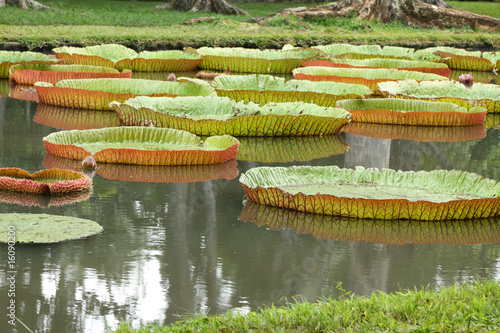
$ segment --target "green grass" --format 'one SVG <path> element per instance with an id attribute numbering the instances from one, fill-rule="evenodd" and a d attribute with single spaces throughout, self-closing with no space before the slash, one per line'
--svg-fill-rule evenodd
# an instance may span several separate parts
<path id="1" fill-rule="evenodd" d="M 128 323 L 123 323 L 117 328 L 116 333 L 177 332 L 377 332 L 496 332 L 500 327 L 500 282 L 480 281 L 474 284 L 470 283 L 457 285 L 435 291 L 427 290 L 412 290 L 390 294 L 379 292 L 374 293 L 369 297 L 360 297 L 346 293 L 338 299 L 328 298 L 314 303 L 294 302 L 278 308 L 273 306 L 246 315 L 230 312 L 221 316 L 209 316 L 199 315 L 185 318 L 169 326 L 148 325 L 138 329 L 132 329 Z"/>
<path id="2" fill-rule="evenodd" d="M 470 11 L 477 14 L 486 15 L 497 18 L 500 18 L 500 2 L 479 2 L 451 1 L 447 1 L 454 9 Z"/>

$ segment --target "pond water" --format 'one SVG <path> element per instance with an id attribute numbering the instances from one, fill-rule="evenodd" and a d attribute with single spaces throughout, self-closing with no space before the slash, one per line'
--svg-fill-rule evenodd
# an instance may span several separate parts
<path id="1" fill-rule="evenodd" d="M 447 223 L 342 219 L 280 210 L 244 202 L 244 192 L 238 180 L 240 174 L 255 166 L 328 165 L 350 168 L 357 166 L 413 170 L 455 169 L 473 172 L 500 181 L 500 130 L 494 128 L 500 121 L 497 117 L 488 116 L 487 126 L 445 129 L 388 128 L 383 126 L 351 127 L 340 135 L 319 138 L 243 139 L 238 160 L 220 166 L 188 168 L 113 166 L 101 166 L 94 177 L 93 193 L 89 198 L 66 205 L 44 201 L 30 207 L 11 202 L 17 199 L 0 195 L 0 213 L 41 213 L 72 216 L 93 220 L 105 227 L 103 232 L 89 238 L 48 245 L 16 245 L 16 315 L 32 330 L 38 332 L 102 332 L 115 327 L 120 320 L 129 320 L 136 326 L 143 322 L 155 321 L 163 324 L 178 321 L 178 315 L 197 313 L 221 314 L 231 309 L 245 313 L 271 303 L 280 304 L 297 297 L 311 301 L 330 296 L 338 297 L 343 289 L 363 296 L 375 291 L 391 292 L 428 285 L 432 288 L 481 279 L 500 280 L 500 222 L 496 219 Z M 20 167 L 32 172 L 48 167 L 74 167 L 66 160 L 46 156 L 42 138 L 58 129 L 89 124 L 110 126 L 117 124 L 113 114 L 62 109 L 55 112 L 33 102 L 4 97 L 0 101 L 0 167 Z M 0 308 L 6 309 L 10 300 L 6 278 L 8 273 L 6 246 L 0 245 Z M 14 329 L 4 316 L 0 322 L 0 332 L 26 332 L 19 323 Z"/>

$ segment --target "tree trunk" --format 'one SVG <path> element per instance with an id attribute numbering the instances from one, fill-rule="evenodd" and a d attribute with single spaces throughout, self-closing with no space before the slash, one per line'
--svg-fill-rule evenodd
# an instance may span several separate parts
<path id="1" fill-rule="evenodd" d="M 10 4 L 18 7 L 22 9 L 27 9 L 31 8 L 35 10 L 50 9 L 54 9 L 52 8 L 44 5 L 34 0 L 0 0 L 0 7 L 4 7 L 6 4 Z"/>
<path id="2" fill-rule="evenodd" d="M 359 19 L 365 19 L 369 21 L 378 20 L 384 23 L 395 21 L 400 21 L 412 26 L 433 27 L 440 28 L 469 26 L 473 29 L 481 29 L 496 32 L 500 32 L 500 19 L 498 19 L 483 15 L 474 14 L 470 12 L 435 6 L 419 0 L 340 0 L 340 1 L 311 8 L 307 8 L 303 7 L 294 9 L 285 9 L 266 17 L 265 20 L 275 16 L 288 15 L 292 15 L 299 18 L 328 17 L 357 17 Z"/>
<path id="3" fill-rule="evenodd" d="M 219 14 L 234 15 L 248 15 L 247 12 L 237 7 L 232 5 L 225 0 L 173 0 L 171 8 L 175 10 L 185 11 L 202 12 L 214 12 Z"/>

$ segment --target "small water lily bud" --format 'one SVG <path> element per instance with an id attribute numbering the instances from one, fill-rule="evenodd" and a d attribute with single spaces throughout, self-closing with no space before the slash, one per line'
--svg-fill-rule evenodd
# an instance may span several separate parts
<path id="1" fill-rule="evenodd" d="M 468 73 L 470 74 L 463 74 L 459 76 L 459 81 L 463 84 L 464 84 L 467 89 L 470 89 L 472 86 L 474 82 L 472 73 Z"/>
<path id="2" fill-rule="evenodd" d="M 95 160 L 93 156 L 90 155 L 86 157 L 85 158 L 82 162 L 82 167 L 85 169 L 96 169 L 97 167 L 96 161 Z"/>
<path id="3" fill-rule="evenodd" d="M 167 76 L 167 81 L 176 81 L 176 75 L 174 73 L 170 73 L 168 77 Z"/>

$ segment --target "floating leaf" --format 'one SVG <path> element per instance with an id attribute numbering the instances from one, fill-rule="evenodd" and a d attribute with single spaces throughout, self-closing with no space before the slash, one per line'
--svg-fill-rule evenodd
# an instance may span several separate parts
<path id="1" fill-rule="evenodd" d="M 233 72 L 268 74 L 283 74 L 290 73 L 295 68 L 300 67 L 301 62 L 307 59 L 319 56 L 319 51 L 309 49 L 279 50 L 267 50 L 236 48 L 215 48 L 203 47 L 197 50 L 199 54 L 203 56 L 203 60 L 198 67 L 211 70 L 223 71 L 229 68 Z"/>
<path id="2" fill-rule="evenodd" d="M 88 110 L 67 108 L 49 105 L 40 103 L 37 108 L 33 121 L 48 126 L 59 129 L 71 130 L 76 129 L 80 130 L 101 128 L 108 127 L 117 127 L 121 124 L 118 116 L 115 112 L 105 111 Z"/>
<path id="3" fill-rule="evenodd" d="M 483 57 L 491 61 L 494 65 L 494 66 L 497 70 L 497 72 L 500 68 L 500 52 L 483 52 Z"/>
<path id="4" fill-rule="evenodd" d="M 15 204 L 26 206 L 35 206 L 45 208 L 56 206 L 62 206 L 77 203 L 89 199 L 92 194 L 92 190 L 85 190 L 57 195 L 45 195 L 19 192 L 15 192 L 4 190 L 0 190 L 0 202 Z M 80 168 L 76 170 L 81 170 L 81 164 L 79 163 Z"/>
<path id="5" fill-rule="evenodd" d="M 111 110 L 109 104 L 113 101 L 124 102 L 128 99 L 141 95 L 154 96 L 194 96 L 199 95 L 204 96 L 215 95 L 213 88 L 207 83 L 200 80 L 191 79 L 180 82 L 164 82 L 152 80 L 128 79 L 87 79 L 83 80 L 67 80 L 59 81 L 55 86 L 49 83 L 37 82 L 35 85 L 41 103 L 52 105 L 85 109 L 102 110 Z"/>
<path id="6" fill-rule="evenodd" d="M 53 243 L 82 238 L 97 234 L 103 230 L 102 226 L 93 221 L 69 216 L 62 216 L 43 214 L 25 214 L 12 213 L 8 214 L 0 214 L 0 242 L 6 243 L 15 239 L 15 243 Z"/>
<path id="7" fill-rule="evenodd" d="M 225 75 L 214 78 L 212 85 L 219 96 L 225 96 L 237 101 L 254 102 L 261 104 L 265 104 L 273 102 L 279 103 L 300 101 L 308 103 L 313 103 L 322 106 L 335 107 L 336 100 L 356 98 L 365 98 L 369 96 L 373 93 L 369 88 L 363 85 L 339 83 L 335 82 L 312 82 L 305 80 L 293 80 L 285 81 L 285 79 L 268 75 Z"/>
<path id="8" fill-rule="evenodd" d="M 494 217 L 500 215 L 500 185 L 496 181 L 484 178 L 476 174 L 459 171 L 449 171 L 443 170 L 411 172 L 396 171 L 388 169 L 365 169 L 359 166 L 355 169 L 341 169 L 335 166 L 321 167 L 301 166 L 303 167 L 262 167 L 250 169 L 240 177 L 240 181 L 249 199 L 257 203 L 314 213 L 339 216 L 379 219 L 446 220 L 482 218 Z"/>
<path id="9" fill-rule="evenodd" d="M 493 71 L 494 64 L 489 59 L 481 58 L 481 51 L 469 51 L 462 49 L 450 47 L 444 47 L 434 47 L 416 51 L 414 56 L 419 56 L 427 54 L 433 54 L 438 55 L 445 64 L 451 69 L 471 70 L 478 71 Z"/>
<path id="10" fill-rule="evenodd" d="M 478 140 L 486 137 L 485 124 L 470 126 L 463 126 L 457 127 L 447 126 L 443 127 L 439 126 L 409 126 L 401 125 L 373 124 L 358 122 L 352 122 L 343 129 L 344 132 L 380 139 L 401 139 L 425 142 L 456 142 L 474 140 Z"/>
<path id="11" fill-rule="evenodd" d="M 132 72 L 129 70 L 125 70 L 121 72 L 113 68 L 98 66 L 74 65 L 53 65 L 31 64 L 23 64 L 21 65 L 15 65 L 11 67 L 9 73 L 10 79 L 19 84 L 32 85 L 36 82 L 47 82 L 53 84 L 66 79 L 81 79 L 104 78 L 131 78 Z"/>
<path id="12" fill-rule="evenodd" d="M 204 142 L 197 136 L 188 132 L 170 129 L 147 127 L 116 127 L 91 130 L 76 130 L 55 132 L 43 138 L 48 153 L 61 157 L 81 160 L 89 155 L 93 155 L 97 162 L 148 165 L 187 165 L 223 163 L 236 157 L 239 143 L 235 138 L 226 135 L 208 137 Z"/>
<path id="13" fill-rule="evenodd" d="M 81 173 L 66 170 L 52 169 L 39 171 L 32 174 L 24 170 L 17 168 L 0 168 L 0 190 L 5 190 L 23 192 L 38 194 L 61 194 L 78 191 L 87 190 L 92 187 L 92 181 Z"/>
<path id="14" fill-rule="evenodd" d="M 121 70 L 126 69 L 130 69 L 135 72 L 136 71 L 145 72 L 143 71 L 156 72 L 173 72 L 194 71 L 202 61 L 202 57 L 196 53 L 186 52 L 175 50 L 170 50 L 166 51 L 141 51 L 135 58 L 123 59 L 116 63 L 115 67 Z"/>
<path id="15" fill-rule="evenodd" d="M 345 153 L 348 147 L 339 135 L 327 135 L 325 136 L 278 137 L 253 137 L 239 138 L 240 144 L 239 151 L 237 156 L 237 160 L 266 163 L 283 163 L 299 161 L 303 162 Z"/>
<path id="16" fill-rule="evenodd" d="M 411 99 L 417 99 L 444 102 L 450 102 L 469 109 L 477 106 L 486 108 L 489 113 L 500 113 L 500 87 L 492 84 L 483 84 L 479 83 L 473 84 L 471 88 L 467 89 L 463 84 L 452 81 L 424 81 L 419 83 L 414 80 L 403 80 L 396 82 L 384 82 L 379 84 L 379 90 L 384 97 L 395 97 Z"/>
<path id="17" fill-rule="evenodd" d="M 237 136 L 287 136 L 310 135 L 324 135 L 336 133 L 349 122 L 350 114 L 343 109 L 321 107 L 314 104 L 298 102 L 290 103 L 273 103 L 260 106 L 254 103 L 235 102 L 226 97 L 210 97 L 189 97 L 167 98 L 138 97 L 122 103 L 114 102 L 110 104 L 118 114 L 123 125 L 132 126 L 153 126 L 179 129 L 200 135 L 220 135 L 225 134 Z"/>
<path id="18" fill-rule="evenodd" d="M 306 213 L 293 210 L 262 205 L 247 200 L 239 218 L 242 221 L 249 221 L 272 230 L 289 229 L 295 230 L 297 234 L 310 234 L 317 238 L 329 240 L 347 240 L 353 242 L 370 242 L 395 245 L 404 245 L 409 243 L 418 244 L 445 244 L 466 245 L 492 243 L 500 243 L 500 224 L 498 218 L 450 221 L 430 221 L 426 222 L 410 220 L 385 220 L 363 219 Z"/>
<path id="19" fill-rule="evenodd" d="M 24 52 L 10 51 L 0 51 L 0 78 L 9 78 L 9 70 L 11 66 L 18 64 L 54 64 L 60 61 L 52 58 L 48 55 L 40 53 L 28 51 Z"/>
<path id="20" fill-rule="evenodd" d="M 114 44 L 101 44 L 103 45 L 98 45 L 83 47 L 59 47 L 52 50 L 58 59 L 63 59 L 65 64 L 76 64 L 96 66 L 114 67 L 119 60 L 130 58 L 134 58 L 138 55 L 135 51 L 122 45 Z"/>
<path id="21" fill-rule="evenodd" d="M 345 109 L 352 113 L 352 121 L 357 122 L 406 125 L 441 126 L 466 126 L 483 124 L 487 111 L 484 107 L 475 107 L 468 110 L 453 103 L 399 99 L 393 98 L 381 98 L 379 99 L 362 99 L 342 100 L 337 102 L 337 106 Z"/>
<path id="22" fill-rule="evenodd" d="M 378 92 L 377 84 L 381 82 L 402 80 L 407 79 L 413 79 L 418 81 L 429 80 L 448 80 L 448 78 L 440 75 L 410 71 L 391 69 L 385 69 L 381 68 L 375 69 L 351 68 L 339 68 L 317 67 L 305 67 L 294 69 L 293 72 L 294 78 L 299 80 L 322 81 L 331 81 L 347 83 L 361 84 L 365 85 L 373 91 Z"/>

